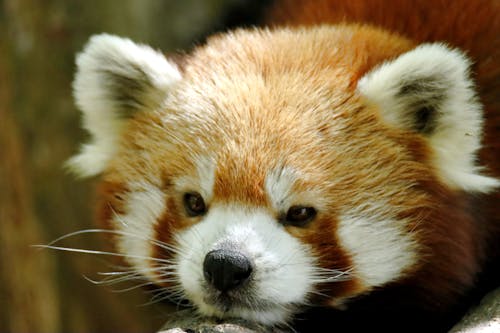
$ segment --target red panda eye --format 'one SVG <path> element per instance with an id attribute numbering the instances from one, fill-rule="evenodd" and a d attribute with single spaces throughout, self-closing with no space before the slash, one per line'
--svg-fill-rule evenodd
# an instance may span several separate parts
<path id="1" fill-rule="evenodd" d="M 202 197 L 199 193 L 195 192 L 189 192 L 184 194 L 184 198 L 183 199 L 186 212 L 189 216 L 193 217 L 197 216 L 202 215 L 207 212 L 206 211 L 206 205 Z"/>
<path id="2" fill-rule="evenodd" d="M 315 217 L 317 213 L 316 209 L 312 207 L 300 206 L 292 206 L 288 211 L 284 220 L 282 223 L 286 225 L 291 225 L 295 226 L 300 227 L 304 226 Z"/>

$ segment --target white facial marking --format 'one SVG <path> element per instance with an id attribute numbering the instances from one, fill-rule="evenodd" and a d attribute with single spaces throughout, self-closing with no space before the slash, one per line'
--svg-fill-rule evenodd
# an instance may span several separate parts
<path id="1" fill-rule="evenodd" d="M 115 215 L 114 220 L 116 230 L 127 235 L 119 236 L 118 247 L 121 253 L 130 256 L 126 258 L 129 263 L 134 266 L 136 270 L 154 280 L 155 278 L 151 273 L 151 263 L 146 259 L 151 257 L 151 252 L 155 235 L 154 227 L 161 216 L 165 208 L 165 195 L 158 187 L 145 183 L 134 184 L 129 185 L 130 193 L 127 199 L 127 205 L 125 209 L 128 213 L 124 215 Z"/>
<path id="2" fill-rule="evenodd" d="M 301 174 L 295 169 L 288 167 L 278 168 L 272 171 L 266 176 L 265 183 L 265 189 L 273 207 L 277 211 L 283 211 L 294 205 L 301 205 L 314 207 L 318 210 L 321 210 L 327 204 L 323 196 L 317 189 L 309 188 L 302 191 L 294 187 L 298 180 L 307 181 L 307 175 Z"/>
<path id="3" fill-rule="evenodd" d="M 417 262 L 417 242 L 405 228 L 404 221 L 399 221 L 376 216 L 376 214 L 362 214 L 350 212 L 340 217 L 338 228 L 338 238 L 343 248 L 350 254 L 354 264 L 354 272 L 368 289 L 382 285 L 400 278 L 405 271 Z"/>
<path id="4" fill-rule="evenodd" d="M 201 157 L 196 161 L 198 175 L 200 182 L 201 195 L 203 196 L 206 201 L 211 201 L 213 194 L 213 188 L 215 180 L 215 161 L 209 157 Z"/>
<path id="5" fill-rule="evenodd" d="M 402 55 L 395 60 L 384 64 L 376 68 L 363 77 L 358 84 L 359 91 L 380 107 L 382 117 L 391 125 L 410 128 L 415 119 L 408 111 L 415 103 L 420 103 L 419 99 L 439 98 L 434 124 L 435 128 L 427 137 L 434 152 L 434 164 L 444 180 L 450 187 L 471 191 L 488 192 L 500 185 L 498 180 L 481 175 L 481 168 L 475 165 L 477 151 L 480 147 L 480 141 L 482 133 L 482 109 L 475 96 L 474 85 L 469 75 L 470 62 L 460 51 L 449 48 L 442 44 L 424 44 Z M 412 93 L 402 93 L 402 86 L 411 86 L 413 82 L 419 90 Z"/>
<path id="6" fill-rule="evenodd" d="M 267 193 L 271 199 L 272 204 L 274 209 L 277 210 L 282 207 L 290 204 L 293 186 L 295 182 L 298 178 L 296 171 L 290 168 L 279 168 L 274 170 L 268 174 L 265 180 L 265 188 Z"/>
<path id="7" fill-rule="evenodd" d="M 208 156 L 199 156 L 194 159 L 194 163 L 196 166 L 196 175 L 187 175 L 179 178 L 175 180 L 174 185 L 177 191 L 180 192 L 192 191 L 197 189 L 202 196 L 205 202 L 209 202 L 212 198 L 213 194 L 213 188 L 215 180 L 215 169 L 216 165 L 214 160 Z"/>
<path id="8" fill-rule="evenodd" d="M 284 321 L 290 316 L 293 304 L 302 304 L 311 290 L 314 270 L 314 260 L 310 252 L 309 248 L 290 235 L 279 225 L 275 219 L 263 210 L 256 208 L 248 208 L 241 206 L 218 206 L 211 208 L 204 220 L 177 235 L 176 239 L 180 248 L 180 254 L 178 258 L 178 275 L 185 293 L 204 315 L 229 316 L 236 316 L 268 324 Z M 203 261 L 208 252 L 228 244 L 234 246 L 248 255 L 254 266 L 252 281 L 252 289 L 247 291 L 253 298 L 270 305 L 269 309 L 261 310 L 248 307 L 235 307 L 224 313 L 212 305 L 206 302 L 205 282 L 203 274 Z"/>

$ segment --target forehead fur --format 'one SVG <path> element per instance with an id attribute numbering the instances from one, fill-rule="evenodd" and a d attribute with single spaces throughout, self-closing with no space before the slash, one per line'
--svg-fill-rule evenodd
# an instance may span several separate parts
<path id="1" fill-rule="evenodd" d="M 295 28 L 239 30 L 212 37 L 208 40 L 206 45 L 197 49 L 188 61 L 185 71 L 189 78 L 210 78 L 215 75 L 219 78 L 225 76 L 228 81 L 234 80 L 234 75 L 243 74 L 247 76 L 252 73 L 266 80 L 283 79 L 283 75 L 304 74 L 312 79 L 327 70 L 336 87 L 340 88 L 347 82 L 354 85 L 362 74 L 377 64 L 411 49 L 414 45 L 409 41 L 398 36 L 373 27 L 354 25 L 337 26 L 323 26 L 305 29 Z M 326 84 L 320 79 L 316 83 Z"/>
<path id="2" fill-rule="evenodd" d="M 377 135 L 376 131 L 389 131 L 377 122 L 377 114 L 364 103 L 355 92 L 357 79 L 377 63 L 400 54 L 412 46 L 406 40 L 372 29 L 341 27 L 321 27 L 314 30 L 240 31 L 211 38 L 207 45 L 196 50 L 186 61 L 183 71 L 183 79 L 167 99 L 162 110 L 137 115 L 129 125 L 122 154 L 128 161 L 119 163 L 134 169 L 123 174 L 162 175 L 166 170 L 174 176 L 189 173 L 198 178 L 197 161 L 201 155 L 213 160 L 215 165 L 214 197 L 251 201 L 260 204 L 266 201 L 265 184 L 267 174 L 283 166 L 289 166 L 298 170 L 309 179 L 309 185 L 334 186 L 343 175 L 348 178 L 354 168 L 369 176 L 366 170 L 373 170 L 374 156 L 384 156 L 376 165 L 388 165 L 388 173 L 403 170 L 397 162 L 406 158 L 398 138 L 387 138 L 392 134 Z M 379 137 L 375 143 L 370 137 Z M 355 155 L 345 159 L 345 154 Z M 407 179 L 414 172 L 407 172 Z"/>

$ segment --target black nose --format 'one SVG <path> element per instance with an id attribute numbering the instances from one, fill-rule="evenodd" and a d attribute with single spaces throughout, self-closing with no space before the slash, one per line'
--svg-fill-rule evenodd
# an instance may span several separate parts
<path id="1" fill-rule="evenodd" d="M 244 281 L 248 279 L 252 272 L 252 266 L 248 258 L 243 254 L 237 251 L 222 249 L 209 252 L 206 256 L 203 265 L 205 279 L 217 289 L 224 292 L 235 288 L 241 285 Z"/>

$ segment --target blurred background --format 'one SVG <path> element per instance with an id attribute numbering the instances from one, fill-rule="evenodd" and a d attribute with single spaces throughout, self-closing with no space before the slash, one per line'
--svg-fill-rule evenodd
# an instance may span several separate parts
<path id="1" fill-rule="evenodd" d="M 99 279 L 98 272 L 112 271 L 111 260 L 100 256 L 33 248 L 32 244 L 46 244 L 65 234 L 94 227 L 92 197 L 94 180 L 76 180 L 63 169 L 63 162 L 76 152 L 79 144 L 86 139 L 86 133 L 80 129 L 80 115 L 73 103 L 71 85 L 75 68 L 74 59 L 91 34 L 106 32 L 128 37 L 136 41 L 149 44 L 166 52 L 185 50 L 202 41 L 206 35 L 253 16 L 255 1 L 235 0 L 98 0 L 0 0 L 0 332 L 152 332 L 160 327 L 171 308 L 163 304 L 145 305 L 153 297 L 148 291 L 137 289 L 126 292 L 115 292 L 126 285 L 107 287 L 92 284 L 84 278 Z M 88 234 L 67 239 L 57 244 L 64 246 L 97 250 L 103 248 L 99 237 Z"/>

